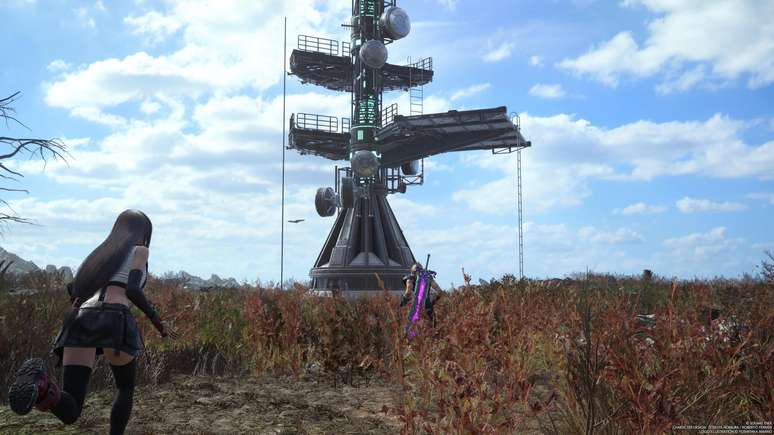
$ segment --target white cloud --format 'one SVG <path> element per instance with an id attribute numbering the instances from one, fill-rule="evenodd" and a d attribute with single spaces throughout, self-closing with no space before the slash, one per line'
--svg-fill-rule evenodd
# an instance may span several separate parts
<path id="1" fill-rule="evenodd" d="M 254 2 L 235 12 L 231 4 L 224 4 L 225 11 L 196 2 L 170 2 L 151 19 L 148 13 L 131 16 L 148 20 L 125 23 L 142 38 L 170 40 L 167 51 L 156 49 L 67 69 L 45 89 L 48 103 L 78 116 L 114 128 L 105 138 L 77 139 L 69 169 L 51 163 L 45 175 L 62 185 L 97 194 L 97 202 L 68 204 L 32 198 L 18 205 L 21 213 L 38 219 L 46 227 L 14 234 L 14 248 L 40 262 L 40 257 L 57 264 L 70 257 L 56 257 L 64 245 L 79 246 L 76 257 L 87 254 L 105 235 L 117 213 L 128 206 L 144 209 L 152 216 L 159 237 L 154 240 L 152 270 L 161 271 L 183 268 L 195 273 L 275 277 L 278 265 L 281 99 L 266 92 L 282 80 L 275 67 L 256 61 L 255 47 L 276 39 L 285 9 L 267 11 L 263 2 Z M 543 118 L 522 116 L 524 133 L 537 144 L 524 153 L 525 207 L 526 213 L 578 205 L 591 193 L 587 183 L 593 179 L 646 179 L 670 173 L 674 160 L 682 163 L 681 169 L 712 176 L 760 176 L 772 167 L 762 152 L 739 164 L 755 148 L 739 139 L 744 123 L 719 115 L 716 120 L 675 123 L 633 123 L 614 129 L 603 128 L 569 114 Z M 460 211 L 397 195 L 389 197 L 417 256 L 432 250 L 435 264 L 465 264 L 467 272 L 492 273 L 512 269 L 514 257 L 501 254 L 504 249 L 514 249 L 515 226 L 465 222 L 427 233 L 429 218 L 454 215 Z M 333 221 L 317 217 L 312 203 L 317 186 L 331 185 L 333 163 L 288 151 L 286 217 L 308 219 L 304 223 L 286 227 L 286 269 L 309 270 Z M 550 252 L 557 261 L 541 271 L 549 275 L 557 270 L 581 270 L 587 265 L 606 270 L 640 267 L 636 261 L 622 257 L 618 243 L 634 243 L 643 236 L 628 228 L 583 230 L 584 240 L 578 230 L 561 225 L 525 225 L 528 250 Z M 504 172 L 504 178 L 460 192 L 454 198 L 478 209 L 513 212 L 515 204 L 515 159 L 474 152 L 465 163 Z M 288 34 L 303 32 L 328 36 L 324 31 L 337 27 L 348 8 L 316 2 L 295 0 L 282 6 L 301 10 L 302 24 L 292 24 Z M 310 92 L 290 94 L 287 114 L 300 111 L 348 117 L 348 95 Z M 722 160 L 730 169 L 707 164 L 699 158 L 713 146 L 730 144 L 742 153 L 723 153 Z M 447 98 L 432 96 L 425 98 L 425 113 L 444 112 L 451 107 L 454 93 Z M 431 158 L 425 162 L 428 172 L 456 169 Z M 280 57 L 276 47 L 268 43 L 266 57 Z M 407 93 L 398 97 L 403 113 L 408 112 Z M 472 86 L 456 96 L 459 100 L 478 90 Z M 656 158 L 658 164 L 633 160 L 644 156 Z M 180 258 L 180 252 L 196 252 L 196 258 Z M 486 196 L 499 198 L 495 203 L 483 201 Z M 38 242 L 54 240 L 49 248 Z M 60 234 L 79 234 L 69 239 Z"/>
<path id="2" fill-rule="evenodd" d="M 649 205 L 643 202 L 639 202 L 627 206 L 622 209 L 614 209 L 614 214 L 630 215 L 641 214 L 656 214 L 665 212 L 668 208 L 666 206 L 656 205 Z"/>
<path id="3" fill-rule="evenodd" d="M 455 101 L 464 98 L 472 96 L 482 92 L 490 88 L 492 84 L 488 83 L 478 84 L 472 85 L 466 88 L 455 91 L 450 98 L 451 101 Z"/>
<path id="4" fill-rule="evenodd" d="M 636 245 L 642 242 L 643 236 L 628 228 L 611 229 L 607 230 L 590 227 L 575 229 L 566 224 L 539 224 L 529 221 L 524 223 L 525 268 L 531 276 L 543 276 L 554 277 L 560 274 L 567 274 L 589 270 L 605 272 L 613 270 L 623 273 L 638 273 L 642 270 L 651 266 L 649 260 L 639 255 L 631 255 L 628 251 L 636 248 L 628 245 Z M 550 261 L 540 261 L 540 259 L 550 259 Z"/>
<path id="5" fill-rule="evenodd" d="M 558 99 L 564 97 L 566 94 L 561 85 L 559 84 L 536 84 L 529 89 L 529 94 L 536 97 L 548 99 Z"/>
<path id="6" fill-rule="evenodd" d="M 86 147 L 92 145 L 92 139 L 89 137 L 73 138 L 69 138 L 65 137 L 60 139 L 67 147 L 68 151 L 71 152 L 74 150 Z"/>
<path id="7" fill-rule="evenodd" d="M 49 71 L 56 73 L 66 71 L 70 69 L 71 65 L 67 62 L 61 59 L 56 59 L 48 64 L 46 68 Z"/>
<path id="8" fill-rule="evenodd" d="M 156 113 L 161 109 L 161 105 L 156 101 L 146 100 L 142 102 L 140 108 L 141 112 L 147 115 L 152 115 Z"/>
<path id="9" fill-rule="evenodd" d="M 5 1 L 0 1 L 0 5 L 7 5 L 19 7 L 34 5 L 37 3 L 37 0 L 3 0 Z"/>
<path id="10" fill-rule="evenodd" d="M 704 65 L 699 65 L 694 68 L 683 72 L 676 78 L 672 80 L 668 80 L 656 86 L 657 91 L 662 94 L 668 94 L 686 91 L 691 88 L 705 78 L 705 69 Z"/>
<path id="11" fill-rule="evenodd" d="M 437 0 L 438 3 L 443 6 L 452 11 L 456 10 L 457 0 Z"/>
<path id="12" fill-rule="evenodd" d="M 96 28 L 96 23 L 93 17 L 91 17 L 88 9 L 84 7 L 80 7 L 73 10 L 75 15 L 82 24 L 92 29 Z"/>
<path id="13" fill-rule="evenodd" d="M 440 171 L 447 172 L 454 172 L 454 167 L 446 164 L 440 163 L 432 157 L 429 158 L 425 158 L 423 163 L 425 171 L 432 172 Z"/>
<path id="14" fill-rule="evenodd" d="M 446 112 L 451 109 L 451 99 L 442 97 L 437 95 L 429 95 L 425 94 L 423 101 L 423 113 L 425 114 Z M 402 115 L 408 115 L 410 111 L 410 97 L 408 92 L 399 92 L 401 93 L 385 94 L 383 107 L 387 107 L 394 103 L 398 105 L 398 112 Z M 349 101 L 347 98 L 345 111 L 338 113 L 348 113 Z M 323 110 L 323 112 L 312 112 L 315 113 L 330 113 L 330 110 Z"/>
<path id="15" fill-rule="evenodd" d="M 667 239 L 663 241 L 664 246 L 673 249 L 673 254 L 679 256 L 688 262 L 704 259 L 709 256 L 716 255 L 729 251 L 739 246 L 744 240 L 740 238 L 730 238 L 726 237 L 726 227 L 716 227 L 706 233 L 693 233 L 685 236 Z"/>
<path id="16" fill-rule="evenodd" d="M 541 56 L 534 55 L 532 56 L 531 56 L 529 60 L 529 64 L 532 66 L 542 66 L 543 64 L 543 60 Z"/>
<path id="17" fill-rule="evenodd" d="M 661 176 L 696 175 L 723 178 L 754 177 L 766 179 L 774 174 L 774 141 L 756 146 L 746 144 L 740 137 L 749 124 L 716 114 L 707 121 L 663 122 L 639 121 L 609 129 L 596 126 L 589 121 L 566 114 L 544 117 L 521 114 L 522 131 L 527 139 L 536 141 L 534 146 L 522 152 L 525 203 L 530 211 L 545 211 L 557 208 L 577 206 L 590 194 L 588 180 L 647 181 Z M 471 209 L 486 213 L 508 213 L 514 209 L 508 200 L 493 202 L 487 198 L 515 198 L 516 155 L 493 155 L 483 152 L 466 154 L 460 158 L 463 164 L 484 168 L 490 173 L 494 170 L 503 177 L 479 186 L 464 188 L 453 195 L 454 200 L 466 203 Z"/>
<path id="18" fill-rule="evenodd" d="M 756 250 L 763 251 L 774 251 L 774 242 L 765 242 L 761 243 L 756 243 L 752 245 L 752 248 Z"/>
<path id="19" fill-rule="evenodd" d="M 631 52 L 637 52 L 637 45 L 630 32 L 621 32 L 609 41 L 594 47 L 585 54 L 573 60 L 565 59 L 557 65 L 562 68 L 570 69 L 580 73 L 592 74 L 600 81 L 609 86 L 617 86 L 620 74 L 624 72 L 637 75 L 649 75 L 655 71 L 655 66 L 636 59 Z"/>
<path id="20" fill-rule="evenodd" d="M 276 35 L 282 35 L 284 15 L 295 16 L 288 29 L 288 34 L 305 33 L 328 36 L 327 29 L 338 27 L 348 13 L 348 6 L 341 2 L 319 4 L 304 0 L 285 1 L 277 8 L 267 8 L 263 2 L 223 2 L 215 9 L 205 0 L 169 1 L 167 12 L 151 11 L 139 17 L 129 17 L 126 22 L 138 33 L 153 40 L 161 40 L 176 32 L 180 32 L 181 46 L 171 53 L 154 56 L 144 52 L 138 52 L 122 58 L 112 58 L 98 61 L 67 74 L 45 87 L 47 103 L 52 106 L 72 109 L 76 107 L 102 108 L 114 107 L 127 102 L 139 101 L 161 94 L 172 97 L 184 97 L 196 99 L 210 92 L 231 93 L 247 88 L 263 91 L 280 82 L 282 76 L 273 63 L 265 62 L 265 58 L 281 58 L 282 46 L 276 43 Z M 255 46 L 261 46 L 261 55 L 256 55 Z"/>
<path id="21" fill-rule="evenodd" d="M 167 16 L 155 11 L 151 11 L 139 17 L 131 16 L 127 17 L 123 20 L 126 24 L 133 28 L 132 32 L 137 35 L 147 36 L 149 43 L 156 43 L 161 41 L 174 34 L 183 27 L 183 23 L 175 15 Z"/>
<path id="22" fill-rule="evenodd" d="M 728 236 L 725 227 L 716 227 L 705 233 L 698 232 L 678 237 L 670 238 L 663 241 L 662 245 L 665 249 L 653 255 L 653 269 L 657 274 L 663 269 L 668 274 L 672 274 L 688 278 L 703 277 L 708 278 L 720 276 L 732 276 L 738 274 L 740 270 L 749 270 L 756 262 L 753 258 L 746 255 L 747 247 L 743 238 Z"/>
<path id="23" fill-rule="evenodd" d="M 493 49 L 484 54 L 483 59 L 484 61 L 492 63 L 501 61 L 510 57 L 512 53 L 512 49 L 515 47 L 513 43 L 504 42 L 499 45 Z"/>
<path id="24" fill-rule="evenodd" d="M 756 200 L 760 200 L 764 202 L 768 202 L 770 205 L 774 205 L 774 193 L 751 193 L 745 196 L 748 198 Z"/>
<path id="25" fill-rule="evenodd" d="M 128 121 L 123 117 L 107 113 L 95 107 L 90 107 L 82 106 L 80 107 L 74 107 L 70 112 L 71 116 L 79 117 L 92 122 L 115 128 L 124 127 Z"/>
<path id="26" fill-rule="evenodd" d="M 747 209 L 745 205 L 740 203 L 726 202 L 714 202 L 707 199 L 696 199 L 688 197 L 684 197 L 676 202 L 676 207 L 683 213 L 718 212 L 730 212 L 743 211 Z"/>
<path id="27" fill-rule="evenodd" d="M 765 178 L 774 170 L 774 141 L 757 146 L 745 144 L 740 137 L 748 124 L 718 114 L 704 121 L 669 122 L 659 123 L 648 121 L 639 121 L 608 129 L 595 126 L 589 121 L 565 114 L 548 117 L 535 117 L 522 113 L 522 131 L 529 137 L 540 138 L 540 145 L 524 152 L 539 152 L 552 161 L 566 164 L 579 162 L 615 165 L 621 168 L 609 176 L 613 178 L 644 180 L 666 175 L 698 174 L 724 178 L 750 176 Z"/>
<path id="28" fill-rule="evenodd" d="M 592 226 L 587 226 L 581 228 L 578 232 L 579 239 L 594 243 L 611 245 L 641 243 L 644 241 L 642 235 L 628 228 L 619 228 L 613 231 L 600 230 Z"/>
<path id="29" fill-rule="evenodd" d="M 630 0 L 623 2 L 625 6 L 641 5 L 659 16 L 647 23 L 648 37 L 642 45 L 636 42 L 632 32 L 620 32 L 611 39 L 591 48 L 588 52 L 574 59 L 566 59 L 559 63 L 560 67 L 582 74 L 590 75 L 605 84 L 615 87 L 623 75 L 638 78 L 648 77 L 675 69 L 683 71 L 676 80 L 669 80 L 658 87 L 660 92 L 673 92 L 685 90 L 704 80 L 706 75 L 723 79 L 734 79 L 747 76 L 747 85 L 751 88 L 766 86 L 774 81 L 774 28 L 770 24 L 774 19 L 774 3 L 767 0 L 668 1 L 662 0 Z M 712 69 L 705 74 L 705 66 Z"/>
<path id="30" fill-rule="evenodd" d="M 526 212 L 541 212 L 559 208 L 579 206 L 591 193 L 584 178 L 575 176 L 578 170 L 576 166 L 561 167 L 540 161 L 529 154 L 531 150 L 523 151 L 523 193 Z M 463 164 L 489 169 L 499 169 L 505 172 L 505 177 L 482 185 L 459 190 L 452 195 L 453 201 L 463 203 L 476 212 L 491 214 L 504 214 L 513 213 L 517 200 L 515 160 L 510 156 L 496 156 L 483 152 L 471 152 L 461 158 Z M 493 162 L 492 157 L 501 157 L 500 162 Z M 498 198 L 494 202 L 491 198 Z"/>

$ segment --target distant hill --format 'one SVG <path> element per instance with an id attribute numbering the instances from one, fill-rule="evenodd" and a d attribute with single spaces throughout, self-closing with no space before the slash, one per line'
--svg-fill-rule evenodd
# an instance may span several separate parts
<path id="1" fill-rule="evenodd" d="M 210 289 L 220 287 L 240 287 L 240 283 L 233 278 L 222 278 L 213 273 L 210 278 L 206 280 L 183 271 L 175 273 L 168 273 L 164 274 L 163 279 L 177 279 L 183 282 L 183 287 L 195 290 Z M 34 263 L 23 259 L 17 255 L 9 252 L 0 247 L 0 261 L 4 261 L 3 266 L 9 261 L 13 262 L 8 271 L 9 274 L 21 275 L 32 272 L 42 270 Z M 58 268 L 53 265 L 49 265 L 44 269 L 50 273 L 60 271 L 65 274 L 65 281 L 72 280 L 73 273 L 71 269 L 66 266 Z"/>
<path id="2" fill-rule="evenodd" d="M 183 282 L 183 288 L 198 290 L 220 287 L 239 287 L 240 285 L 238 281 L 233 278 L 221 278 L 213 273 L 209 279 L 205 280 L 197 276 L 192 275 L 184 271 L 181 271 L 177 273 L 168 273 L 163 276 L 164 279 L 175 279 Z"/>
<path id="3" fill-rule="evenodd" d="M 7 251 L 0 247 L 0 261 L 3 261 L 3 268 L 9 262 L 13 262 L 7 272 L 13 274 L 23 274 L 35 271 L 40 270 L 38 266 L 34 262 L 27 261 L 14 254 Z"/>

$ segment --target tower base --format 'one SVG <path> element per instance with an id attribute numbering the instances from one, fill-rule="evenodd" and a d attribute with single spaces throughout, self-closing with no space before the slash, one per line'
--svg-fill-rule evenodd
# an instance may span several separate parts
<path id="1" fill-rule="evenodd" d="M 350 298 L 383 294 L 383 290 L 379 285 L 377 274 L 390 294 L 399 295 L 404 291 L 402 277 L 406 275 L 415 260 L 398 223 L 386 198 L 386 187 L 381 185 L 370 185 L 368 197 L 356 198 L 353 208 L 341 209 L 314 266 L 310 272 L 313 291 L 339 293 Z"/>

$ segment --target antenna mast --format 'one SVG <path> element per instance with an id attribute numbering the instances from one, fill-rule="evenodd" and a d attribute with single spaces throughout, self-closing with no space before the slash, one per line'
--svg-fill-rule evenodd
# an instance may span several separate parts
<path id="1" fill-rule="evenodd" d="M 521 149 L 517 149 L 517 179 L 518 201 L 518 245 L 519 275 L 520 279 L 524 279 L 524 262 L 523 239 L 523 222 L 522 199 L 522 170 Z"/>
<path id="2" fill-rule="evenodd" d="M 285 194 L 285 141 L 286 137 L 285 130 L 286 108 L 286 79 L 287 75 L 286 70 L 287 29 L 287 16 L 284 20 L 283 58 L 283 115 L 282 154 L 282 188 L 281 221 L 281 275 L 280 282 L 281 290 L 284 290 L 284 225 L 285 221 L 284 216 L 285 204 L 284 206 Z"/>

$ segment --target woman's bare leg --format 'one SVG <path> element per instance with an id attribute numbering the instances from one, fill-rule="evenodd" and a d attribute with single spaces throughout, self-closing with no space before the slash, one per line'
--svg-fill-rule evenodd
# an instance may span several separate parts
<path id="1" fill-rule="evenodd" d="M 86 348 L 64 347 L 63 354 L 63 359 L 62 366 L 83 366 L 88 367 L 93 370 L 96 356 L 96 348 Z"/>
<path id="2" fill-rule="evenodd" d="M 111 365 L 118 366 L 123 366 L 130 363 L 135 357 L 131 355 L 120 350 L 117 356 L 113 348 L 103 348 L 104 357 L 108 360 Z"/>

